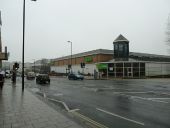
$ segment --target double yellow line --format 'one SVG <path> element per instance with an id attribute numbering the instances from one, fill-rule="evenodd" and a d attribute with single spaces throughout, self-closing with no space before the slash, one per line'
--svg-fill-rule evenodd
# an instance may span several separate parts
<path id="1" fill-rule="evenodd" d="M 84 120 L 90 123 L 95 126 L 97 127 L 95 128 L 109 128 L 91 119 L 90 118 L 83 115 L 75 111 L 73 112 L 72 112 L 75 116 L 79 117 Z"/>
<path id="2" fill-rule="evenodd" d="M 75 109 L 71 110 L 69 108 L 65 103 L 66 102 L 64 102 L 57 100 L 49 98 L 46 97 L 44 93 L 44 98 L 48 98 L 46 99 L 57 102 L 63 105 L 66 110 L 76 116 L 84 120 L 89 123 L 90 123 L 97 128 L 109 128 L 91 119 L 90 118 L 83 115 L 77 112 L 78 110 L 79 112 L 79 109 Z"/>

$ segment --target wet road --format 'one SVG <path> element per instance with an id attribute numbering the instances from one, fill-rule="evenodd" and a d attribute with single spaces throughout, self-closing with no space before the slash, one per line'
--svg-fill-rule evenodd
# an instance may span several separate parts
<path id="1" fill-rule="evenodd" d="M 119 128 L 169 128 L 170 126 L 170 79 L 144 79 L 106 80 L 98 80 L 70 81 L 65 78 L 51 78 L 51 85 L 38 85 L 33 81 L 26 81 L 26 86 L 36 93 L 41 92 L 45 93 L 48 98 L 50 98 L 65 102 L 70 109 L 79 109 L 77 112 L 109 128 L 114 128 L 112 127 Z"/>

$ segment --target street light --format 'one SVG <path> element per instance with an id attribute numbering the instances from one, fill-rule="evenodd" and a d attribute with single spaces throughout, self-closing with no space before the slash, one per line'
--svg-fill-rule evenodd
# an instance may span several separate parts
<path id="1" fill-rule="evenodd" d="M 70 58 L 71 62 L 71 73 L 72 71 L 72 42 L 70 41 L 66 41 L 69 43 L 71 43 L 71 60 Z"/>
<path id="2" fill-rule="evenodd" d="M 25 39 L 25 0 L 23 2 L 23 41 L 22 54 L 22 91 L 24 91 L 24 47 L 25 43 L 24 45 Z M 37 1 L 35 0 L 30 0 L 33 1 Z"/>
<path id="3" fill-rule="evenodd" d="M 34 68 L 34 74 L 35 72 L 35 59 L 33 59 L 34 66 L 33 64 Z"/>

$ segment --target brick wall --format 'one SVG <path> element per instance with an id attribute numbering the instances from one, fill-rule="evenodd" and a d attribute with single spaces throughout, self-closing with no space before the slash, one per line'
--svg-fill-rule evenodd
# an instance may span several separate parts
<path id="1" fill-rule="evenodd" d="M 91 64 L 99 62 L 109 61 L 109 60 L 113 59 L 113 55 L 107 54 L 98 54 L 96 55 L 92 55 L 80 57 L 74 58 L 72 58 L 72 65 L 77 65 L 81 63 L 82 62 L 86 63 L 87 64 Z M 69 59 L 59 60 L 54 62 L 54 66 L 62 66 L 66 65 L 71 64 L 70 59 L 69 57 Z"/>

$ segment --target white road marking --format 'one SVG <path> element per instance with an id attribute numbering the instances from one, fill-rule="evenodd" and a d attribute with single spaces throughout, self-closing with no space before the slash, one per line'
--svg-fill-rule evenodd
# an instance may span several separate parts
<path id="1" fill-rule="evenodd" d="M 118 88 L 111 88 L 108 87 L 104 88 L 97 88 L 93 89 L 95 92 L 100 91 L 104 91 L 117 90 L 122 90 L 129 91 L 133 91 L 135 89 L 130 89 Z M 92 89 L 91 87 L 90 89 Z M 88 88 L 88 87 L 87 86 L 87 88 Z"/>
<path id="2" fill-rule="evenodd" d="M 163 98 L 147 98 L 151 100 L 153 99 L 154 100 L 158 100 L 156 99 L 160 100 L 158 99 L 162 100 L 161 99 L 165 100 L 163 99 L 167 100 L 165 99 L 170 99 L 170 98 L 165 98 L 167 97 Z"/>
<path id="3" fill-rule="evenodd" d="M 163 101 L 156 99 L 150 98 L 146 98 L 135 96 L 131 96 L 131 98 L 134 98 L 139 99 L 152 101 L 157 102 L 164 103 L 168 103 L 170 102 Z"/>
<path id="4" fill-rule="evenodd" d="M 68 106 L 67 106 L 65 102 L 53 99 L 47 98 L 49 100 L 57 102 L 63 104 L 63 105 L 67 111 L 83 119 L 96 126 L 99 128 L 109 128 L 105 126 L 87 117 L 77 112 L 78 111 L 81 109 L 76 109 L 70 110 Z"/>
<path id="5" fill-rule="evenodd" d="M 156 102 L 165 103 L 170 103 L 168 102 L 159 100 L 159 99 L 150 98 L 146 98 L 137 96 L 128 95 L 120 93 L 114 92 L 115 93 L 116 93 L 123 96 L 129 97 L 133 99 L 139 99 L 152 101 Z"/>
<path id="6" fill-rule="evenodd" d="M 113 90 L 128 90 L 126 91 L 131 90 L 131 91 L 134 90 L 136 89 L 130 89 L 118 88 L 113 88 Z"/>
<path id="7" fill-rule="evenodd" d="M 63 96 L 63 94 L 61 93 L 56 93 L 58 94 L 54 94 L 54 96 Z"/>
<path id="8" fill-rule="evenodd" d="M 73 110 L 69 110 L 69 112 L 75 112 L 81 110 L 79 109 L 71 109 Z"/>
<path id="9" fill-rule="evenodd" d="M 117 93 L 123 93 L 136 94 L 141 94 L 150 93 L 154 93 L 151 91 L 147 91 L 149 92 L 114 92 Z"/>
<path id="10" fill-rule="evenodd" d="M 71 111 L 70 110 L 66 103 L 62 101 L 56 100 L 57 99 L 46 98 L 49 100 L 57 102 L 62 104 L 67 111 Z"/>
<path id="11" fill-rule="evenodd" d="M 136 124 L 143 125 L 144 127 L 145 124 L 141 122 L 140 122 L 130 119 L 127 118 L 116 114 L 114 113 L 109 112 L 105 110 L 98 108 L 96 108 L 97 110 L 105 113 L 119 118 L 132 122 Z"/>
<path id="12" fill-rule="evenodd" d="M 166 95 L 170 95 L 169 93 L 162 93 L 160 94 Z"/>
<path id="13" fill-rule="evenodd" d="M 45 93 L 43 93 L 43 97 L 46 98 L 47 97 Z"/>
<path id="14" fill-rule="evenodd" d="M 169 102 L 158 100 L 156 100 L 151 98 L 147 98 L 136 96 L 131 96 L 131 98 L 133 98 L 145 100 L 156 101 L 154 102 L 166 103 L 167 104 Z"/>

